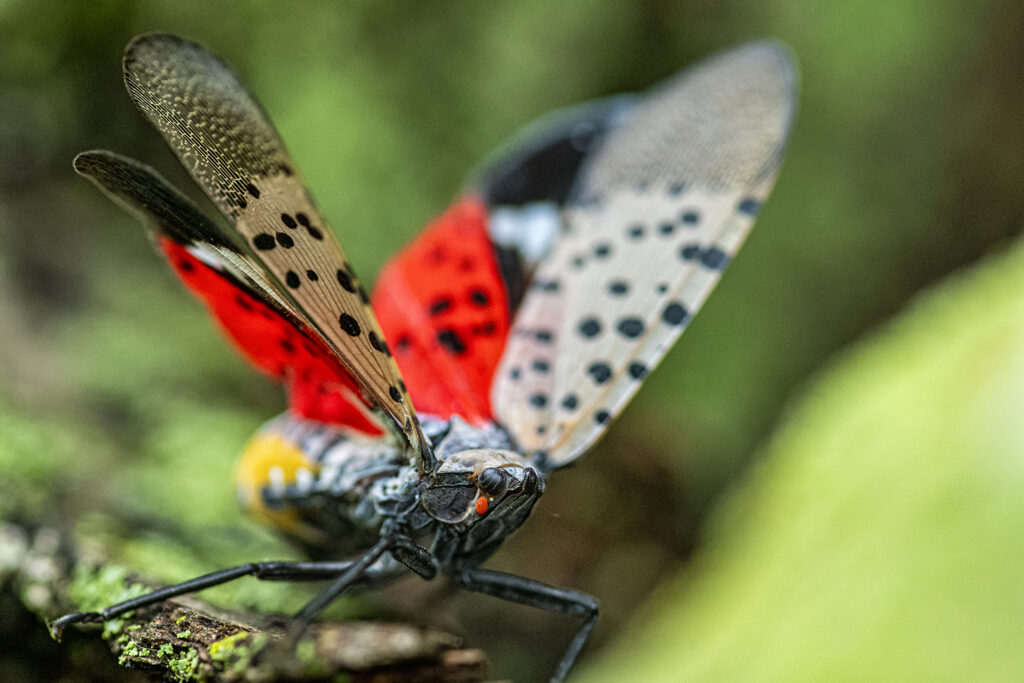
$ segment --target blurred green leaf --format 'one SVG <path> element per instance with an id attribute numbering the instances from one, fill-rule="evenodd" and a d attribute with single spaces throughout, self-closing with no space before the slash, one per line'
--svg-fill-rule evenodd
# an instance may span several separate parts
<path id="1" fill-rule="evenodd" d="M 719 514 L 706 545 L 685 577 L 664 588 L 646 607 L 632 631 L 580 678 L 588 682 L 633 680 L 656 681 L 1018 681 L 1024 668 L 1024 540 L 1024 243 L 1011 253 L 955 278 L 916 303 L 894 323 L 842 359 L 812 387 L 769 446 L 760 465 Z"/>

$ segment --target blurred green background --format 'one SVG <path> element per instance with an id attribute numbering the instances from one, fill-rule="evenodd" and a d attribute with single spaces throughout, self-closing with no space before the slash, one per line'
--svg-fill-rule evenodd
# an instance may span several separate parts
<path id="1" fill-rule="evenodd" d="M 137 115 L 120 82 L 120 52 L 132 35 L 168 30 L 204 43 L 232 63 L 267 107 L 355 266 L 367 279 L 453 197 L 468 169 L 530 119 L 563 105 L 617 92 L 642 89 L 702 55 L 752 38 L 772 36 L 792 46 L 803 73 L 799 112 L 780 180 L 749 242 L 695 323 L 597 450 L 576 466 L 551 478 L 545 499 L 490 565 L 599 596 L 604 614 L 582 664 L 590 680 L 1020 680 L 1024 642 L 1022 581 L 1024 349 L 1024 258 L 1008 253 L 1024 226 L 1024 5 L 1006 0 L 972 2 L 602 1 L 270 3 L 134 2 L 45 3 L 0 0 L 0 520 L 57 524 L 95 542 L 79 552 L 115 559 L 158 580 L 173 581 L 228 564 L 292 553 L 234 510 L 232 459 L 258 424 L 283 409 L 283 397 L 237 358 L 151 250 L 140 226 L 72 172 L 71 158 L 84 149 L 108 148 L 148 162 L 199 199 L 157 134 Z M 454 630 L 489 652 L 495 676 L 536 681 L 549 673 L 576 625 L 569 620 L 414 581 L 342 605 L 351 614 L 386 614 Z M 309 593 L 248 582 L 214 595 L 237 606 L 295 610 Z M 981 273 L 954 279 L 916 306 L 917 295 L 980 261 Z M 14 628 L 0 610 L 0 636 Z M 2 654 L 0 668 L 26 665 Z"/>

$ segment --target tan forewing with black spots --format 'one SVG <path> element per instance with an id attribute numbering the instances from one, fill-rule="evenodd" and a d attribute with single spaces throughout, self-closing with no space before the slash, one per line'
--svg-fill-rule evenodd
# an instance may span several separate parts
<path id="1" fill-rule="evenodd" d="M 160 132 L 186 168 L 235 227 L 251 256 L 266 265 L 280 290 L 338 356 L 362 388 L 367 400 L 385 414 L 407 438 L 417 459 L 424 443 L 415 413 L 363 287 L 306 188 L 295 165 L 261 106 L 257 103 L 223 62 L 200 46 L 175 36 L 153 34 L 140 37 L 128 46 L 124 60 L 125 83 L 135 103 Z"/>

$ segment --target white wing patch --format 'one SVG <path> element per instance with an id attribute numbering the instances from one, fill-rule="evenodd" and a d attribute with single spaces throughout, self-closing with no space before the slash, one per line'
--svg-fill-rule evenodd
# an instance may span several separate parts
<path id="1" fill-rule="evenodd" d="M 629 123 L 614 133 L 581 173 L 576 195 L 579 200 L 564 213 L 564 233 L 540 267 L 517 317 L 493 385 L 492 400 L 497 414 L 523 447 L 551 468 L 573 461 L 596 441 L 675 341 L 707 297 L 743 241 L 774 180 L 792 111 L 793 78 L 786 54 L 775 45 L 753 44 L 715 58 L 667 83 L 641 104 Z M 545 331 L 552 343 L 538 344 L 536 330 Z"/>

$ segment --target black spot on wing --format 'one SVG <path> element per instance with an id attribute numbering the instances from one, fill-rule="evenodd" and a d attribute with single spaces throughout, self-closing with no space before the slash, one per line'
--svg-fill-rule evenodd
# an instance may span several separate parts
<path id="1" fill-rule="evenodd" d="M 453 303 L 451 297 L 440 297 L 432 302 L 429 307 L 429 314 L 432 316 L 436 316 L 444 313 L 451 309 Z"/>
<path id="2" fill-rule="evenodd" d="M 635 339 L 644 332 L 645 326 L 642 320 L 636 317 L 627 317 L 619 320 L 617 327 L 620 334 L 629 339 Z"/>
<path id="3" fill-rule="evenodd" d="M 446 350 L 455 355 L 459 355 L 465 353 L 467 348 L 464 342 L 454 329 L 446 328 L 438 331 L 437 336 L 437 340 Z"/>
<path id="4" fill-rule="evenodd" d="M 685 307 L 680 302 L 670 302 L 663 311 L 662 316 L 662 320 L 666 323 L 674 326 L 678 326 L 686 324 L 690 316 Z"/>
<path id="5" fill-rule="evenodd" d="M 588 317 L 581 320 L 577 328 L 580 335 L 586 339 L 593 339 L 599 335 L 602 329 L 600 321 L 594 317 Z"/>
<path id="6" fill-rule="evenodd" d="M 276 244 L 274 236 L 267 233 L 260 233 L 253 238 L 253 245 L 258 250 L 267 251 L 275 248 Z"/>
<path id="7" fill-rule="evenodd" d="M 610 367 L 607 363 L 599 361 L 591 364 L 586 370 L 596 384 L 604 384 L 612 377 L 612 371 Z"/>
<path id="8" fill-rule="evenodd" d="M 339 283 L 345 290 L 351 293 L 356 293 L 356 288 L 352 276 L 346 269 L 339 269 L 336 276 Z"/>
<path id="9" fill-rule="evenodd" d="M 351 315 L 343 312 L 339 317 L 339 325 L 342 330 L 353 337 L 358 336 L 361 332 L 361 328 L 357 320 Z"/>

